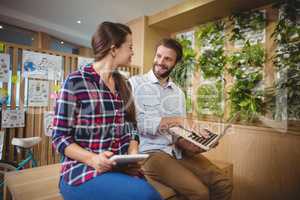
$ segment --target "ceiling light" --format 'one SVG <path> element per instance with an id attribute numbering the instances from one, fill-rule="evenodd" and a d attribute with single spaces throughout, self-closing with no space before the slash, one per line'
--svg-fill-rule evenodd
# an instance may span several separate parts
<path id="1" fill-rule="evenodd" d="M 60 41 L 60 45 L 61 43 L 63 46 L 64 42 L 65 41 Z"/>
<path id="2" fill-rule="evenodd" d="M 0 29 L 3 29 L 3 27 L 4 26 L 0 25 Z"/>
<path id="3" fill-rule="evenodd" d="M 81 20 L 76 20 L 78 21 L 75 23 L 80 24 L 83 22 Z"/>

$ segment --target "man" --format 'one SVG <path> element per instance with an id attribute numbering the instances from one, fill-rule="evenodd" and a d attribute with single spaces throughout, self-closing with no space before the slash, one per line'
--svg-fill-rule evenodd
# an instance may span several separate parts
<path id="1" fill-rule="evenodd" d="M 149 159 L 143 164 L 143 168 L 146 175 L 172 188 L 181 195 L 190 200 L 225 200 L 230 199 L 232 190 L 232 181 L 227 177 L 214 165 L 202 155 L 197 153 L 204 151 L 191 143 L 181 138 L 177 138 L 165 133 L 165 130 L 174 125 L 182 125 L 186 126 L 185 119 L 186 114 L 184 93 L 170 80 L 169 76 L 174 67 L 182 59 L 182 47 L 175 39 L 167 38 L 160 41 L 157 46 L 154 60 L 153 69 L 146 74 L 141 76 L 136 76 L 129 79 L 132 89 L 137 111 L 137 117 L 138 127 L 140 134 L 140 151 L 151 155 Z M 201 134 L 206 136 L 203 130 Z"/>

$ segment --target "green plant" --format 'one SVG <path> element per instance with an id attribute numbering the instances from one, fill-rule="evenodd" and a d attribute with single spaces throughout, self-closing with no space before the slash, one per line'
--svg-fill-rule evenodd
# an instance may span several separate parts
<path id="1" fill-rule="evenodd" d="M 196 31 L 195 33 L 196 39 L 196 43 L 198 47 L 199 48 L 204 47 L 209 45 L 213 47 L 222 46 L 224 46 L 224 34 L 223 32 L 224 28 L 224 24 L 222 21 L 219 21 L 215 22 L 211 22 L 204 25 L 199 26 Z"/>
<path id="2" fill-rule="evenodd" d="M 208 23 L 198 27 L 196 33 L 195 32 L 196 38 L 196 43 L 198 47 L 202 52 L 199 58 L 199 62 L 200 68 L 203 73 L 203 76 L 205 79 L 210 78 L 217 78 L 222 76 L 224 68 L 226 64 L 226 57 L 224 54 L 224 24 L 221 20 L 217 22 Z"/>
<path id="3" fill-rule="evenodd" d="M 246 35 L 245 37 L 244 31 L 246 30 L 259 31 L 264 29 L 265 23 L 266 20 L 263 12 L 259 11 L 248 11 L 250 12 L 235 13 L 229 18 L 232 22 L 233 29 L 231 30 L 232 34 L 230 40 L 230 41 L 245 40 L 246 40 Z"/>
<path id="4" fill-rule="evenodd" d="M 242 52 L 237 52 L 233 53 L 229 58 L 228 56 L 228 60 L 231 65 L 228 69 L 229 73 L 232 75 L 237 76 L 237 78 L 242 78 L 241 76 L 245 70 L 241 67 L 246 66 L 250 67 L 252 66 L 258 68 L 256 67 L 262 68 L 265 60 L 265 54 L 264 50 L 261 45 L 262 44 L 257 44 L 251 45 L 249 41 L 246 41 L 245 45 L 244 46 L 241 51 Z"/>
<path id="5" fill-rule="evenodd" d="M 186 105 L 185 104 L 186 108 L 187 113 L 188 112 L 192 111 L 192 98 L 189 96 L 185 95 L 185 99 Z"/>
<path id="6" fill-rule="evenodd" d="M 229 92 L 229 98 L 231 102 L 231 114 L 238 112 L 240 112 L 242 120 L 251 121 L 259 114 L 262 114 L 264 111 L 263 96 L 263 90 L 259 87 L 263 77 L 262 74 L 263 63 L 265 62 L 265 55 L 264 50 L 260 44 L 251 45 L 249 41 L 247 41 L 241 51 L 233 53 L 228 59 L 231 66 L 228 68 L 228 72 L 233 76 L 235 81 Z"/>
<path id="7" fill-rule="evenodd" d="M 195 58 L 196 54 L 193 48 L 192 49 L 191 41 L 185 38 L 184 36 L 177 40 L 179 41 L 183 48 L 183 58 L 181 62 L 177 64 L 173 70 L 170 75 L 173 81 L 177 84 L 178 84 L 185 92 L 187 87 L 190 83 L 191 76 L 195 69 Z"/>
<path id="8" fill-rule="evenodd" d="M 196 110 L 199 115 L 212 114 L 221 117 L 223 116 L 224 112 L 222 104 L 223 100 L 223 86 L 222 81 L 218 81 L 212 84 L 204 84 L 200 86 L 197 90 L 197 103 Z"/>
<path id="9" fill-rule="evenodd" d="M 224 54 L 224 50 L 220 48 L 221 49 L 211 50 L 207 50 L 202 53 L 199 59 L 199 64 L 202 72 L 205 79 L 212 78 L 216 78 L 222 76 L 226 62 L 226 57 Z"/>
<path id="10" fill-rule="evenodd" d="M 278 22 L 272 36 L 277 44 L 277 48 L 274 56 L 273 57 L 273 63 L 277 71 L 277 78 L 274 87 L 269 89 L 267 95 L 268 109 L 272 111 L 275 119 L 283 119 L 283 113 L 285 113 L 289 119 L 300 119 L 300 46 L 300 25 L 297 21 L 297 16 L 299 16 L 300 2 L 295 0 L 280 0 L 273 6 L 280 9 L 280 14 Z"/>

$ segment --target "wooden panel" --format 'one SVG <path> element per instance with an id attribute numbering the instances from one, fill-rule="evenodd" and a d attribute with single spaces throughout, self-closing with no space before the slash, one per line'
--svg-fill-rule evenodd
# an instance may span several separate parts
<path id="1" fill-rule="evenodd" d="M 79 55 L 81 56 L 93 58 L 93 52 L 91 48 L 84 47 L 80 47 L 79 50 Z"/>
<path id="2" fill-rule="evenodd" d="M 269 4 L 273 0 L 254 0 L 250 1 L 236 0 L 222 0 L 224 1 L 216 0 L 189 0 L 182 3 L 160 12 L 149 17 L 149 26 L 164 29 L 170 32 L 175 32 L 186 29 L 192 27 L 196 24 L 200 24 L 208 21 L 212 21 L 229 15 L 233 12 L 244 10 L 248 10 Z"/>
<path id="3" fill-rule="evenodd" d="M 24 66 L 20 64 L 20 76 L 18 80 L 20 84 L 19 89 L 19 108 L 20 110 L 24 110 L 24 106 L 25 100 L 24 101 L 25 93 L 25 79 L 22 75 L 24 72 Z M 22 138 L 26 137 L 26 132 L 24 127 L 20 127 L 22 128 L 17 128 L 17 135 Z M 18 63 L 22 63 L 22 49 L 18 48 Z M 18 160 L 24 158 L 25 154 L 25 152 L 22 152 L 22 157 L 19 157 Z M 25 121 L 26 119 L 26 113 L 25 115 Z"/>
<path id="4" fill-rule="evenodd" d="M 231 132 L 222 139 L 216 149 L 212 150 L 205 154 L 211 159 L 224 160 L 233 164 L 234 168 L 234 185 L 233 200 L 237 200 L 241 199 L 245 200 L 262 199 L 280 200 L 285 199 L 300 199 L 300 193 L 299 189 L 300 183 L 300 170 L 299 172 L 300 164 L 300 137 L 289 134 L 284 134 L 273 129 L 269 129 L 267 133 L 266 128 L 254 128 L 250 129 L 245 126 L 236 125 Z M 201 122 L 205 124 L 210 124 L 211 127 L 215 126 L 218 127 L 219 125 L 215 123 Z"/>
<path id="5" fill-rule="evenodd" d="M 170 37 L 171 33 L 162 29 L 154 28 L 147 26 L 145 28 L 145 34 L 144 61 L 143 72 L 141 73 L 146 73 L 151 69 L 152 69 L 153 62 L 157 43 L 163 38 L 168 37 Z M 146 24 L 148 24 L 148 18 L 146 18 Z"/>
<path id="6" fill-rule="evenodd" d="M 134 20 L 127 23 L 127 24 L 130 28 L 132 32 L 132 37 L 134 56 L 133 56 L 131 64 L 133 65 L 140 66 L 140 67 L 144 66 L 143 60 L 144 56 L 144 46 L 145 38 L 144 40 L 145 21 L 145 17 L 141 17 Z"/>

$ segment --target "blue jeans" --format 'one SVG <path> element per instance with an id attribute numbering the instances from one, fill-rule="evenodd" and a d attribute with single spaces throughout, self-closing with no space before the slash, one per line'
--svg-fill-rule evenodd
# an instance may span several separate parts
<path id="1" fill-rule="evenodd" d="M 69 186 L 61 177 L 60 186 L 60 191 L 64 199 L 65 200 L 162 200 L 158 192 L 148 183 L 143 179 L 138 178 L 129 176 L 125 174 L 116 172 L 109 172 L 98 176 L 78 186 Z"/>

